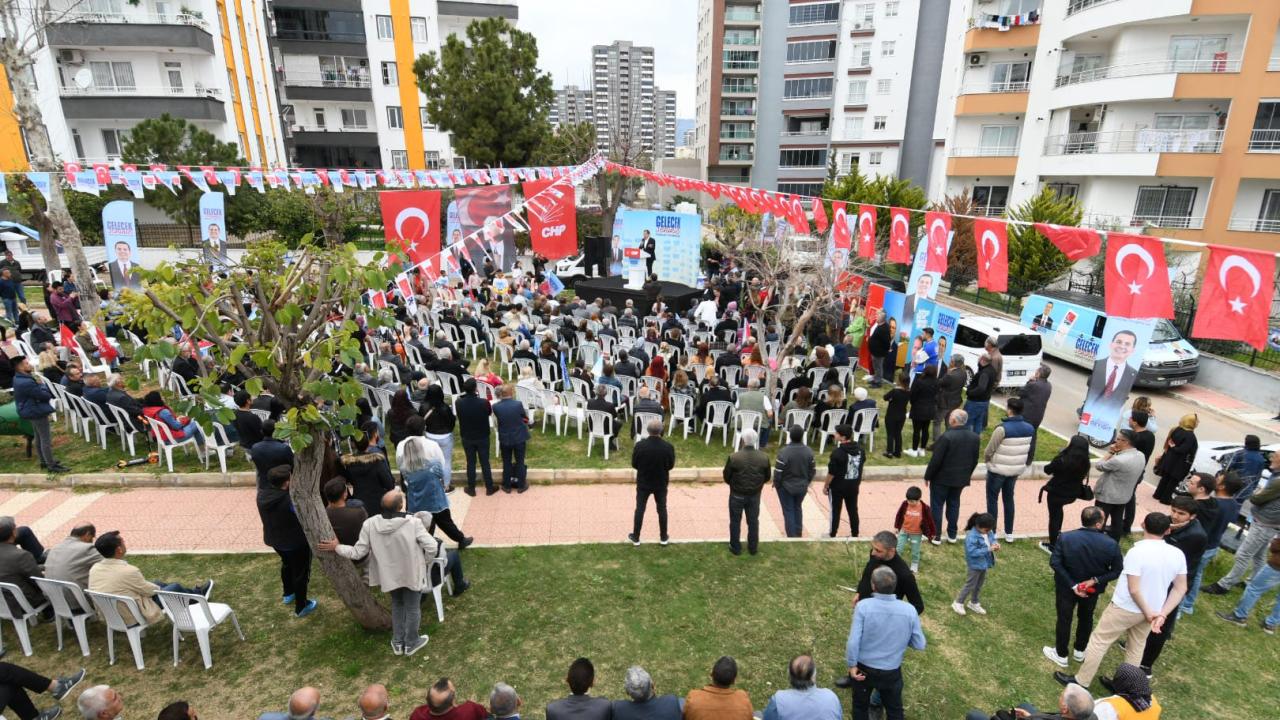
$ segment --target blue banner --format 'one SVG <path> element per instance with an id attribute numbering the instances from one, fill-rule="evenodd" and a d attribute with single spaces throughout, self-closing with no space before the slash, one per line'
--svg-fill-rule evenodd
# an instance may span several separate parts
<path id="1" fill-rule="evenodd" d="M 102 210 L 104 243 L 110 259 L 109 269 L 113 286 L 118 290 L 125 287 L 136 288 L 140 287 L 140 279 L 137 273 L 138 267 L 137 234 L 133 203 L 127 199 L 109 202 Z"/>
<path id="2" fill-rule="evenodd" d="M 216 270 L 224 269 L 229 261 L 226 252 L 226 232 L 224 196 L 221 192 L 208 192 L 201 196 L 199 202 L 199 210 L 201 235 L 205 260 Z"/>
<path id="3" fill-rule="evenodd" d="M 623 217 L 622 238 L 624 247 L 641 247 L 647 272 L 650 267 L 660 280 L 680 283 L 691 287 L 696 285 L 700 268 L 701 228 L 701 219 L 698 215 L 660 211 L 628 210 Z"/>
<path id="4" fill-rule="evenodd" d="M 46 172 L 30 172 L 25 175 L 33 185 L 41 194 L 47 203 L 49 201 L 50 193 L 50 174 Z"/>
<path id="5" fill-rule="evenodd" d="M 935 339 L 938 343 L 938 352 L 940 361 L 944 366 L 949 363 L 954 346 L 960 315 L 958 310 L 937 304 L 934 311 L 933 326 L 935 330 Z"/>
<path id="6" fill-rule="evenodd" d="M 1093 343 L 1095 362 L 1089 380 L 1084 403 L 1081 409 L 1079 432 L 1100 442 L 1110 442 L 1115 434 L 1124 404 L 1138 374 L 1153 332 L 1155 320 L 1108 317 L 1101 340 Z"/>

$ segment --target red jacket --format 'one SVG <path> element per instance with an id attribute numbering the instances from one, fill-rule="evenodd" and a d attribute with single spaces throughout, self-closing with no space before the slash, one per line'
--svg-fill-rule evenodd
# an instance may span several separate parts
<path id="1" fill-rule="evenodd" d="M 926 539 L 931 540 L 937 536 L 937 532 L 929 505 L 921 501 L 922 512 L 921 529 L 921 533 Z M 907 501 L 904 500 L 897 512 L 894 523 L 895 530 L 899 530 L 903 527 L 904 518 L 908 505 Z"/>

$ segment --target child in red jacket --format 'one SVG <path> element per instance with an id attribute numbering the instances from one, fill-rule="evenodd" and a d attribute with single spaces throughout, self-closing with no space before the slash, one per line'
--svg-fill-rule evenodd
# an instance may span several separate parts
<path id="1" fill-rule="evenodd" d="M 906 490 L 906 499 L 899 508 L 893 525 L 898 532 L 897 553 L 905 559 L 904 551 L 910 543 L 911 571 L 918 572 L 922 537 L 931 540 L 937 535 L 929 505 L 921 501 L 922 493 L 919 487 L 913 486 Z"/>

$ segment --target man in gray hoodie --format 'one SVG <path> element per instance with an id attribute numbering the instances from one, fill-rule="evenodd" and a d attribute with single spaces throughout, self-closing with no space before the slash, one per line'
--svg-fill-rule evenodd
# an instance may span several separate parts
<path id="1" fill-rule="evenodd" d="M 804 442 L 804 430 L 798 425 L 792 425 L 788 431 L 790 442 L 779 449 L 776 457 L 773 484 L 777 491 L 782 508 L 786 537 L 802 537 L 803 527 L 802 503 L 816 472 L 816 464 L 813 451 Z"/>

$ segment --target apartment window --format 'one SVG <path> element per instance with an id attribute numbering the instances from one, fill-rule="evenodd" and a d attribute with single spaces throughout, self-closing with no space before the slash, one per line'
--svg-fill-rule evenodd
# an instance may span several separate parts
<path id="1" fill-rule="evenodd" d="M 1031 62 L 1011 62 L 1007 63 L 995 63 L 992 67 L 992 92 L 1018 92 L 1027 90 L 1031 66 Z"/>
<path id="2" fill-rule="evenodd" d="M 1010 156 L 1017 155 L 1019 127 L 1015 125 L 985 125 L 981 127 L 980 138 L 980 155 L 987 156 Z"/>
<path id="3" fill-rule="evenodd" d="M 759 45 L 759 36 L 756 30 L 731 29 L 725 31 L 723 43 L 726 45 Z"/>
<path id="4" fill-rule="evenodd" d="M 86 159 L 82 139 L 77 129 L 72 129 L 71 133 L 77 158 L 82 161 Z"/>
<path id="5" fill-rule="evenodd" d="M 1138 190 L 1133 217 L 1133 225 L 1139 225 L 1148 223 L 1166 227 L 1187 227 L 1191 216 L 1197 190 L 1193 187 L 1163 186 L 1141 186 Z"/>
<path id="6" fill-rule="evenodd" d="M 377 37 L 381 40 L 390 40 L 394 39 L 394 29 L 391 15 L 376 15 L 376 22 Z"/>
<path id="7" fill-rule="evenodd" d="M 883 41 L 881 44 L 881 54 L 885 57 L 891 57 L 895 55 L 896 51 L 896 41 Z"/>
<path id="8" fill-rule="evenodd" d="M 883 156 L 883 151 L 871 151 L 868 155 L 868 165 L 874 166 L 878 166 L 882 164 Z"/>
<path id="9" fill-rule="evenodd" d="M 823 183 L 791 183 L 781 182 L 777 184 L 777 192 L 783 194 L 792 194 L 804 197 L 815 197 L 820 196 L 823 187 Z M 744 177 L 743 182 L 748 181 Z"/>
<path id="10" fill-rule="evenodd" d="M 345 108 L 340 110 L 341 116 L 342 124 L 345 129 L 364 129 L 368 128 L 367 110 L 358 108 Z"/>
<path id="11" fill-rule="evenodd" d="M 847 139 L 856 139 L 861 138 L 863 133 L 864 116 L 846 116 L 845 121 L 845 135 Z"/>
<path id="12" fill-rule="evenodd" d="M 750 116 L 755 115 L 755 100 L 740 100 L 722 99 L 721 115 L 732 116 Z"/>
<path id="13" fill-rule="evenodd" d="M 976 211 L 982 215 L 991 216 L 998 216 L 1004 213 L 1008 203 L 1009 187 L 993 185 L 974 186 L 972 193 Z"/>
<path id="14" fill-rule="evenodd" d="M 394 62 L 381 62 L 381 72 L 382 84 L 386 86 L 398 85 L 398 65 Z"/>
<path id="15" fill-rule="evenodd" d="M 830 77 L 823 78 L 804 78 L 784 80 L 784 99 L 815 98 L 826 98 L 832 96 L 834 79 Z"/>
<path id="16" fill-rule="evenodd" d="M 876 91 L 878 95 L 886 95 L 890 93 L 892 88 L 892 83 L 891 79 L 881 79 L 877 80 Z"/>
<path id="17" fill-rule="evenodd" d="M 874 24 L 875 5 L 872 3 L 861 3 L 854 6 L 853 15 L 854 29 L 871 28 Z"/>
<path id="18" fill-rule="evenodd" d="M 426 18 L 418 17 L 411 17 L 410 21 L 412 42 L 424 43 L 428 41 L 428 31 Z"/>
<path id="19" fill-rule="evenodd" d="M 1253 230 L 1260 232 L 1275 232 L 1280 229 L 1280 190 L 1272 189 L 1264 190 L 1264 195 L 1259 213 L 1258 219 Z"/>
<path id="20" fill-rule="evenodd" d="M 424 130 L 435 129 L 435 126 L 430 122 L 427 108 L 420 108 L 420 121 L 421 125 Z"/>
<path id="21" fill-rule="evenodd" d="M 899 13 L 899 1 L 894 0 L 885 4 L 884 13 L 886 17 L 896 17 Z"/>
<path id="22" fill-rule="evenodd" d="M 1212 121 L 1212 116 L 1208 114 L 1155 114 L 1154 127 L 1161 130 L 1204 130 L 1209 129 Z"/>
<path id="23" fill-rule="evenodd" d="M 1051 182 L 1045 183 L 1045 187 L 1048 189 L 1059 199 L 1078 198 L 1080 185 L 1076 183 Z"/>
<path id="24" fill-rule="evenodd" d="M 855 152 L 840 153 L 838 162 L 839 166 L 839 174 L 844 175 L 850 174 L 857 169 L 860 161 L 860 154 Z"/>
<path id="25" fill-rule="evenodd" d="M 886 129 L 887 123 L 887 116 L 874 116 L 873 121 L 873 130 L 882 131 Z"/>
<path id="26" fill-rule="evenodd" d="M 1229 36 L 1175 36 L 1171 38 L 1168 54 L 1169 68 L 1170 72 L 1224 72 L 1226 68 L 1226 58 L 1229 40 Z"/>
<path id="27" fill-rule="evenodd" d="M 722 53 L 723 67 L 726 69 L 755 69 L 759 67 L 759 51 L 733 50 L 724 50 Z"/>
<path id="28" fill-rule="evenodd" d="M 868 42 L 860 42 L 851 44 L 852 51 L 851 60 L 853 67 L 867 67 L 871 65 L 872 43 Z"/>
<path id="29" fill-rule="evenodd" d="M 847 104 L 865 104 L 867 101 L 866 95 L 867 91 L 867 80 L 863 79 L 849 80 L 848 87 L 848 93 Z"/>
<path id="30" fill-rule="evenodd" d="M 790 6 L 789 24 L 793 26 L 836 22 L 839 18 L 839 2 L 822 2 L 820 3 L 810 3 Z"/>
<path id="31" fill-rule="evenodd" d="M 424 157 L 425 163 L 427 169 L 436 170 L 443 168 L 443 162 L 439 151 L 425 151 Z"/>
<path id="32" fill-rule="evenodd" d="M 392 169 L 403 170 L 408 169 L 408 164 L 407 151 L 403 150 L 390 150 L 391 166 Z"/>
<path id="33" fill-rule="evenodd" d="M 724 76 L 722 79 L 722 93 L 753 93 L 757 91 L 758 87 L 754 78 L 750 77 L 734 76 Z"/>
<path id="34" fill-rule="evenodd" d="M 326 125 L 325 112 L 322 108 L 315 108 L 313 111 L 313 115 L 315 122 L 315 126 L 320 129 L 324 129 Z"/>
<path id="35" fill-rule="evenodd" d="M 107 158 L 112 160 L 117 159 L 121 156 L 121 149 L 124 143 L 125 138 L 123 133 L 117 129 L 103 129 L 101 132 Z"/>
<path id="36" fill-rule="evenodd" d="M 742 122 L 722 122 L 720 125 L 719 135 L 721 139 L 750 139 L 754 137 L 753 127 L 752 123 Z"/>
<path id="37" fill-rule="evenodd" d="M 392 129 L 403 129 L 404 125 L 404 120 L 401 106 L 387 106 L 386 110 L 388 127 Z"/>
<path id="38" fill-rule="evenodd" d="M 90 62 L 90 69 L 92 74 L 94 87 L 100 90 L 114 90 L 122 92 L 133 92 L 136 88 L 132 66 L 131 62 Z"/>
<path id="39" fill-rule="evenodd" d="M 837 41 L 832 40 L 818 41 L 792 42 L 787 44 L 787 53 L 786 62 L 792 63 L 823 62 L 833 60 L 836 56 Z"/>
<path id="40" fill-rule="evenodd" d="M 796 168 L 825 167 L 827 149 L 785 149 L 780 151 L 779 166 Z"/>
<path id="41" fill-rule="evenodd" d="M 349 12 L 277 7 L 273 9 L 275 30 L 278 38 L 296 40 L 315 40 L 363 43 L 366 41 L 364 16 L 359 12 Z"/>

